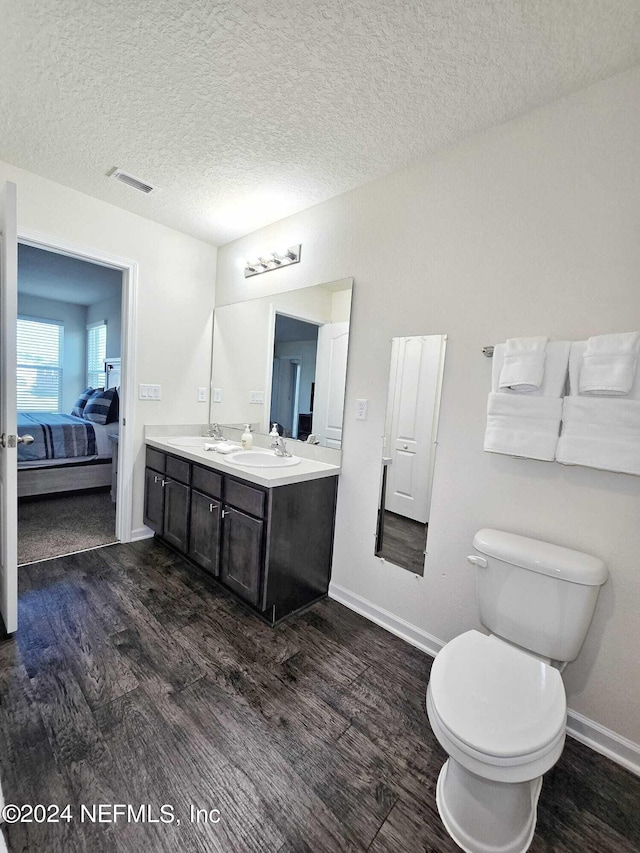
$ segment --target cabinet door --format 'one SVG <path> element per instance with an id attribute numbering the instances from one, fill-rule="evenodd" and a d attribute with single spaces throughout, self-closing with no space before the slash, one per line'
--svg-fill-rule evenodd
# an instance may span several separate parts
<path id="1" fill-rule="evenodd" d="M 223 515 L 222 550 L 221 554 L 220 577 L 223 582 L 245 600 L 254 605 L 258 603 L 261 583 L 263 554 L 263 532 L 264 522 L 225 505 Z"/>
<path id="2" fill-rule="evenodd" d="M 221 518 L 221 502 L 211 498 L 193 489 L 191 495 L 189 547 L 189 555 L 192 560 L 215 576 L 219 575 L 220 526 Z"/>
<path id="3" fill-rule="evenodd" d="M 165 479 L 164 516 L 164 538 L 177 549 L 186 553 L 188 549 L 188 535 L 190 492 L 189 487 L 170 479 Z"/>
<path id="4" fill-rule="evenodd" d="M 146 467 L 145 472 L 144 507 L 144 523 L 161 536 L 164 531 L 164 498 L 163 475 L 152 469 Z"/>

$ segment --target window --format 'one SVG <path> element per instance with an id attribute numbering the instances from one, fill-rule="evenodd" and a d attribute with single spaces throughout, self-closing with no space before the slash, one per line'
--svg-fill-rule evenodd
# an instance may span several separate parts
<path id="1" fill-rule="evenodd" d="M 87 384 L 95 388 L 104 388 L 106 379 L 104 364 L 106 356 L 106 322 L 101 321 L 87 325 Z"/>
<path id="2" fill-rule="evenodd" d="M 63 344 L 63 323 L 56 321 L 19 316 L 17 322 L 17 406 L 19 411 L 36 411 L 61 412 Z"/>

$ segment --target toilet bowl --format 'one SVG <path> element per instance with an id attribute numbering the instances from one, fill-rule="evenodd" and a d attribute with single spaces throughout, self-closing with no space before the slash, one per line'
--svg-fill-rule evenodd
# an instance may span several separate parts
<path id="1" fill-rule="evenodd" d="M 446 644 L 433 663 L 427 694 L 427 713 L 435 735 L 450 757 L 440 772 L 436 794 L 437 807 L 447 831 L 466 853 L 525 853 L 535 832 L 537 803 L 544 773 L 559 759 L 565 742 L 566 698 L 560 671 L 549 662 L 565 663 L 576 659 L 589 628 L 601 587 L 609 575 L 602 559 L 554 544 L 487 527 L 476 532 L 473 543 L 477 553 L 466 558 L 475 569 L 478 616 L 488 634 L 470 630 Z"/>
<path id="2" fill-rule="evenodd" d="M 427 691 L 427 712 L 434 734 L 449 756 L 439 775 L 436 797 L 439 813 L 448 832 L 460 847 L 468 853 L 522 853 L 528 849 L 535 831 L 537 802 L 544 773 L 556 763 L 564 747 L 566 719 L 566 696 L 559 671 L 543 660 L 497 637 L 473 630 L 460 635 L 445 646 L 434 661 Z"/>

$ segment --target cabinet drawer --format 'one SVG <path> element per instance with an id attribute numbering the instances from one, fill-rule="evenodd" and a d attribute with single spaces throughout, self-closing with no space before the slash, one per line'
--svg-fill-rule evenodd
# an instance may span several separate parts
<path id="1" fill-rule="evenodd" d="M 225 477 L 225 502 L 256 517 L 262 518 L 265 513 L 265 493 L 256 489 Z"/>
<path id="2" fill-rule="evenodd" d="M 167 456 L 165 470 L 167 477 L 188 485 L 190 482 L 190 463 L 183 460 L 178 459 L 171 456 Z"/>
<path id="3" fill-rule="evenodd" d="M 146 447 L 146 466 L 160 472 L 165 472 L 166 455 L 160 451 L 149 447 Z"/>
<path id="4" fill-rule="evenodd" d="M 197 465 L 193 465 L 192 472 L 192 488 L 212 497 L 219 498 L 222 496 L 222 476 L 218 473 L 212 470 Z"/>

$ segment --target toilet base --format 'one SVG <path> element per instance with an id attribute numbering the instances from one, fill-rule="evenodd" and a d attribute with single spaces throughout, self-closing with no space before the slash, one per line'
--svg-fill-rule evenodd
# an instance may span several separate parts
<path id="1" fill-rule="evenodd" d="M 450 836 L 467 853 L 526 853 L 534 836 L 537 817 L 537 804 L 542 785 L 542 776 L 526 782 L 512 783 L 498 782 L 482 778 L 472 773 L 450 757 L 443 766 L 438 778 L 436 793 L 436 802 L 441 819 Z"/>

